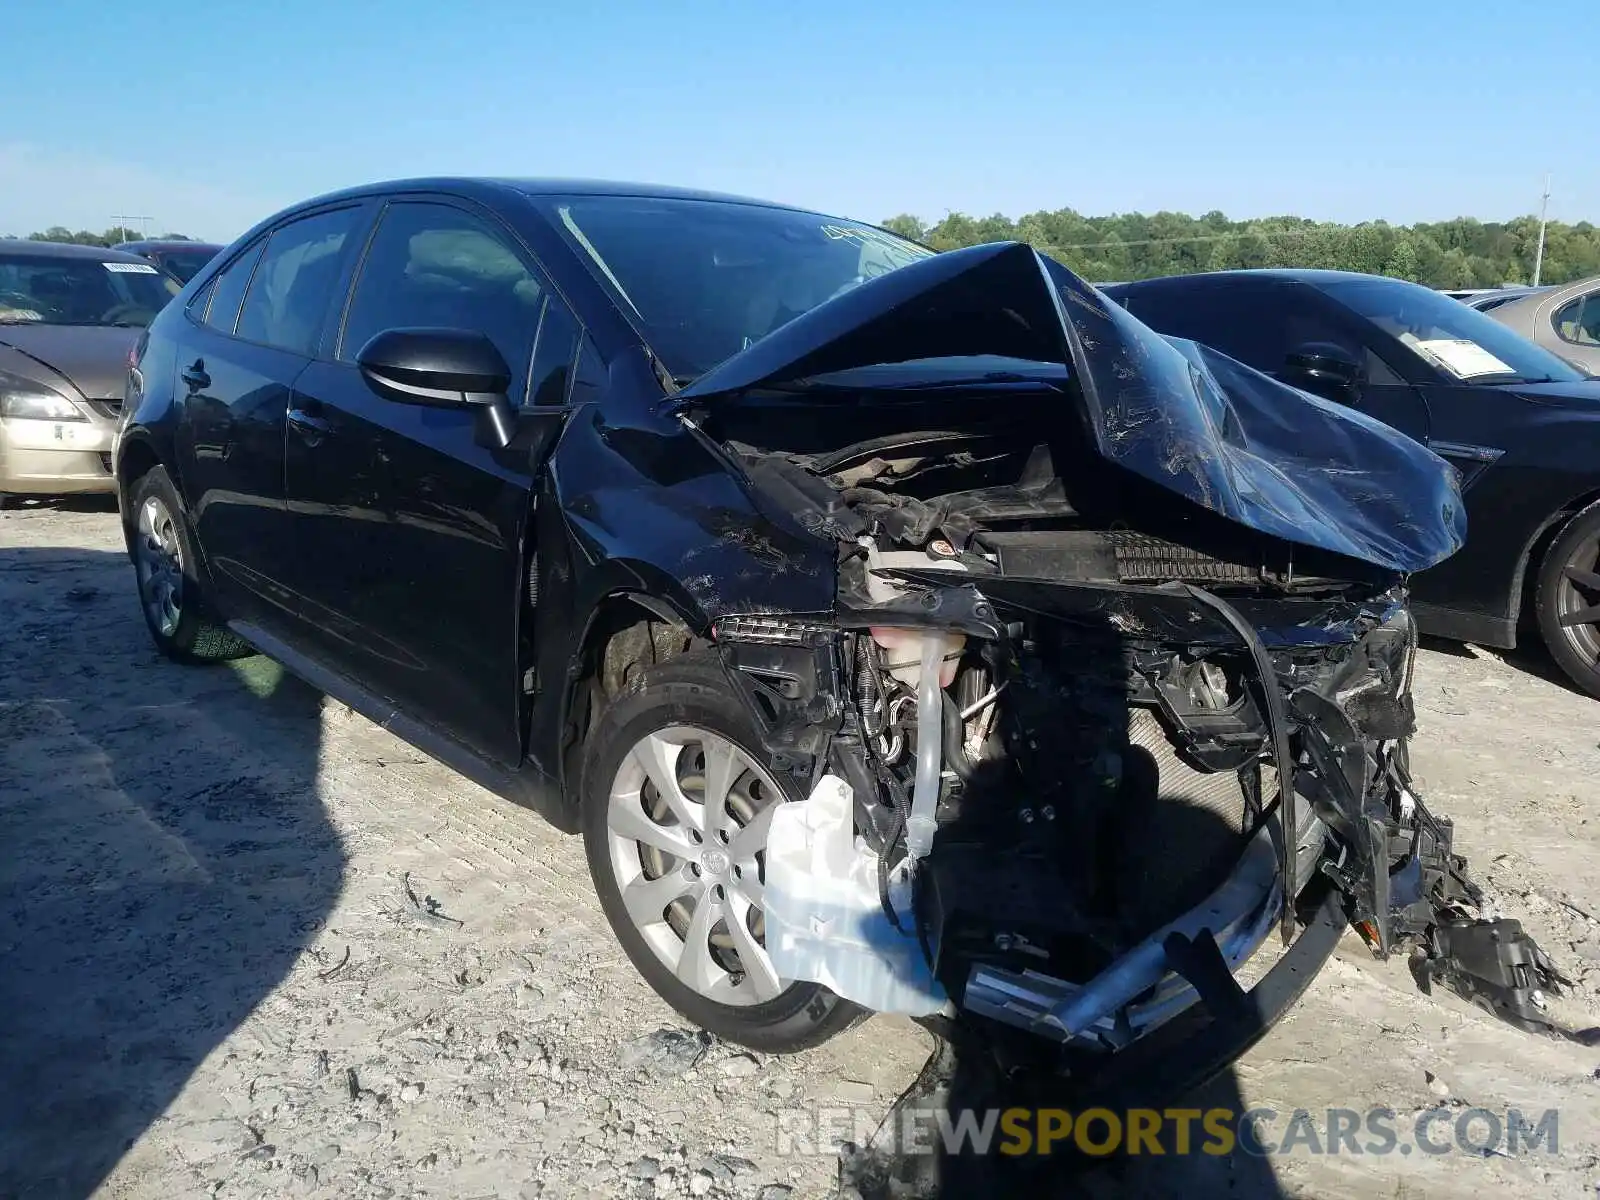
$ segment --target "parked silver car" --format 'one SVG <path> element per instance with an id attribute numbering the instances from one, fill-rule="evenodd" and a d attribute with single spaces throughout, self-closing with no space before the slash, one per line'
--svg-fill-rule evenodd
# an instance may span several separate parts
<path id="1" fill-rule="evenodd" d="M 139 256 L 98 247 L 0 239 L 0 507 L 23 494 L 115 493 L 110 454 L 124 395 L 130 353 L 142 330 L 180 289 L 176 282 Z"/>
<path id="2" fill-rule="evenodd" d="M 1583 280 L 1544 290 L 1506 302 L 1489 310 L 1488 315 L 1591 374 L 1600 377 L 1600 275 Z"/>

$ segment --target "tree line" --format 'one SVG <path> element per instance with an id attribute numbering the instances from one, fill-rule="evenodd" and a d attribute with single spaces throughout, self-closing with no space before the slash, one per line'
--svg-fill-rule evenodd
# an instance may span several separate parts
<path id="1" fill-rule="evenodd" d="M 891 217 L 883 226 L 942 251 L 1002 239 L 1028 242 L 1093 282 L 1115 282 L 1197 271 L 1261 267 L 1329 268 L 1395 276 L 1438 288 L 1494 287 L 1532 282 L 1539 224 L 1533 216 L 1492 223 L 1464 217 L 1444 222 L 1394 226 L 1382 220 L 1350 225 L 1285 216 L 1236 221 L 1215 210 L 1199 217 L 1167 212 L 1090 217 L 1065 208 L 1052 212 L 1040 211 L 1015 219 L 998 214 L 983 219 L 952 212 L 931 226 L 909 213 Z M 1600 274 L 1600 227 L 1586 221 L 1548 223 L 1540 282 L 1556 284 Z M 138 231 L 116 226 L 99 233 L 55 226 L 28 235 L 29 239 L 107 247 L 142 238 Z M 165 233 L 162 239 L 195 240 L 182 233 Z"/>
<path id="2" fill-rule="evenodd" d="M 1090 217 L 1067 208 L 1031 213 L 1016 220 L 1000 214 L 980 219 L 953 212 L 931 226 L 907 213 L 888 219 L 883 226 L 942 251 L 998 240 L 1019 240 L 1032 244 L 1092 282 L 1119 282 L 1196 271 L 1269 267 L 1326 268 L 1395 276 L 1438 288 L 1487 288 L 1532 282 L 1540 222 L 1534 217 L 1521 217 L 1502 223 L 1465 218 L 1406 226 L 1377 221 L 1349 225 L 1284 216 L 1236 221 L 1215 210 L 1199 217 L 1167 212 Z M 1600 228 L 1586 221 L 1573 224 L 1549 222 L 1540 277 L 1542 283 L 1560 283 L 1600 274 Z"/>
<path id="3" fill-rule="evenodd" d="M 63 226 L 53 226 L 45 230 L 28 234 L 26 240 L 74 244 L 103 247 L 113 247 L 124 242 L 145 240 L 145 235 L 132 228 L 114 226 L 100 233 L 84 230 L 73 231 Z M 197 241 L 186 234 L 168 232 L 160 235 L 153 240 Z"/>

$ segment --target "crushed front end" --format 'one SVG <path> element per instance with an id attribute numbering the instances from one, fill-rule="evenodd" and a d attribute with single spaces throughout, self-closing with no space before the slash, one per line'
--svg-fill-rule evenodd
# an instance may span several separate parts
<path id="1" fill-rule="evenodd" d="M 1411 952 L 1419 980 L 1443 983 L 1526 1028 L 1546 1028 L 1541 995 L 1561 981 L 1514 921 L 1484 921 L 1447 821 L 1430 814 L 1407 773 L 1416 631 L 1405 604 L 1405 578 L 1455 551 L 1465 533 L 1456 482 L 1447 465 L 1391 429 L 1288 388 L 1193 344 L 1165 342 L 1026 246 L 939 256 L 837 315 L 826 306 L 721 368 L 680 410 L 722 450 L 770 515 L 837 546 L 837 603 L 830 613 L 723 615 L 713 630 L 727 667 L 773 753 L 813 783 L 810 799 L 778 808 L 766 843 L 767 948 L 780 974 L 822 982 L 861 1004 L 941 1021 L 1006 1062 L 1076 1081 L 1107 1098 L 1152 1062 L 1170 1089 L 1197 1083 L 1238 1057 L 1296 1000 L 1352 924 L 1378 955 Z M 1248 992 L 1238 978 L 1275 931 L 1286 948 Z M 931 359 L 1009 356 L 937 371 Z M 894 370 L 852 373 L 879 349 Z"/>

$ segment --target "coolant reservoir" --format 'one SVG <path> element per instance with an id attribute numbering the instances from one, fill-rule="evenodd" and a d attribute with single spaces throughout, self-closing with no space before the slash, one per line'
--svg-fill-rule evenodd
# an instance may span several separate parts
<path id="1" fill-rule="evenodd" d="M 923 640 L 930 636 L 940 637 L 947 644 L 940 671 L 940 687 L 948 687 L 953 681 L 965 644 L 965 635 L 946 632 L 930 633 L 899 627 L 874 627 L 869 631 L 874 640 L 883 650 L 886 668 L 892 676 L 914 690 L 920 679 Z M 897 582 L 873 574 L 878 569 L 925 569 L 967 572 L 966 566 L 959 561 L 934 557 L 922 551 L 899 551 L 881 552 L 868 540 L 866 544 L 868 569 L 867 584 L 869 594 L 875 602 L 884 603 L 906 595 L 907 589 Z"/>

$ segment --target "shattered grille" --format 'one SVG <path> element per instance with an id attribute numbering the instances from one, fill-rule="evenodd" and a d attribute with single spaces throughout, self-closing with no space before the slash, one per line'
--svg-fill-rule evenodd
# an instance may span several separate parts
<path id="1" fill-rule="evenodd" d="M 1215 558 L 1185 546 L 1148 535 L 1124 530 L 1109 533 L 1116 559 L 1119 579 L 1125 582 L 1161 581 L 1175 579 L 1211 583 L 1250 583 L 1260 580 L 1262 573 L 1260 566 Z"/>
<path id="2" fill-rule="evenodd" d="M 1128 904 L 1135 910 L 1126 914 L 1144 928 L 1154 928 L 1203 900 L 1237 862 L 1246 809 L 1245 793 L 1234 771 L 1207 773 L 1194 770 L 1180 759 L 1155 715 L 1149 709 L 1135 708 L 1129 713 L 1129 755 L 1138 755 L 1137 747 L 1149 755 L 1159 775 L 1158 796 L 1148 828 L 1141 833 L 1134 849 Z"/>

